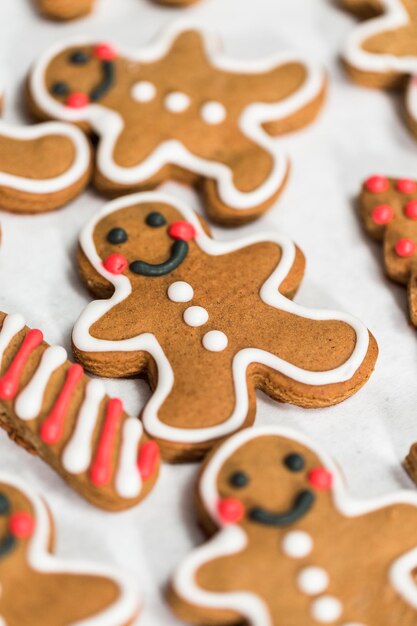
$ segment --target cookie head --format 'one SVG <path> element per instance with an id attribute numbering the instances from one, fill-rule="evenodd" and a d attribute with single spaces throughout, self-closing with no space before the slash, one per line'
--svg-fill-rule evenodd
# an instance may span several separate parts
<path id="1" fill-rule="evenodd" d="M 109 43 L 99 43 L 95 45 L 88 45 L 72 46 L 61 51 L 51 58 L 45 70 L 44 78 L 48 94 L 53 98 L 55 102 L 67 109 L 83 109 L 90 104 L 101 103 L 112 90 L 114 86 L 117 73 L 117 55 L 115 50 Z"/>
<path id="2" fill-rule="evenodd" d="M 0 566 L 2 560 L 17 550 L 31 538 L 35 530 L 35 519 L 32 507 L 26 497 L 16 489 L 3 483 L 0 483 Z"/>
<path id="3" fill-rule="evenodd" d="M 223 462 L 217 474 L 216 480 L 217 500 L 215 504 L 215 513 L 221 525 L 240 524 L 249 532 L 257 532 L 261 529 L 278 529 L 293 526 L 327 502 L 333 482 L 333 473 L 324 464 L 317 454 L 300 442 L 277 435 L 251 435 L 243 444 L 238 446 Z M 216 455 L 212 458 L 216 463 Z M 222 446 L 218 451 L 222 453 Z"/>
<path id="4" fill-rule="evenodd" d="M 132 205 L 110 213 L 103 217 L 95 227 L 92 235 L 95 248 L 106 271 L 114 275 L 125 274 L 132 282 L 139 277 L 156 278 L 168 275 L 183 264 L 190 254 L 190 248 L 196 235 L 196 227 L 173 207 L 160 203 L 156 204 L 142 203 Z"/>

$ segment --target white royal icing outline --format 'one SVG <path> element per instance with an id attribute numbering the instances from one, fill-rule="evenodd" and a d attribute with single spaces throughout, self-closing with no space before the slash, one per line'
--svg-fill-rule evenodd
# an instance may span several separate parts
<path id="1" fill-rule="evenodd" d="M 226 165 L 195 156 L 178 140 L 170 140 L 160 144 L 152 154 L 140 164 L 129 168 L 118 166 L 113 159 L 114 148 L 124 126 L 123 117 L 114 111 L 110 111 L 98 103 L 91 104 L 81 109 L 71 109 L 57 102 L 47 90 L 45 84 L 45 76 L 50 60 L 69 46 L 90 45 L 98 42 L 92 39 L 78 38 L 55 44 L 36 63 L 29 77 L 29 89 L 36 104 L 45 113 L 53 118 L 74 122 L 87 122 L 100 138 L 96 154 L 97 168 L 107 180 L 120 185 L 138 185 L 150 179 L 167 165 L 176 165 L 207 179 L 214 179 L 217 184 L 217 193 L 222 202 L 233 209 L 244 210 L 261 205 L 271 199 L 283 185 L 288 171 L 288 159 L 282 155 L 275 142 L 262 128 L 263 124 L 284 119 L 302 109 L 317 98 L 325 88 L 325 73 L 306 58 L 286 53 L 277 55 L 269 59 L 247 62 L 228 59 L 220 53 L 218 40 L 194 24 L 182 20 L 167 29 L 154 43 L 135 53 L 125 50 L 119 50 L 122 56 L 134 62 L 152 63 L 165 56 L 177 36 L 187 30 L 196 30 L 203 39 L 212 64 L 220 69 L 237 73 L 247 72 L 258 73 L 265 72 L 281 64 L 296 62 L 303 64 L 307 73 L 306 81 L 295 94 L 275 104 L 252 104 L 245 109 L 239 121 L 239 126 L 244 135 L 264 149 L 272 158 L 274 166 L 269 178 L 258 188 L 250 192 L 240 192 L 233 183 L 233 172 Z"/>
<path id="2" fill-rule="evenodd" d="M 146 431 L 154 438 L 177 442 L 196 443 L 222 437 L 242 427 L 247 417 L 248 407 L 248 394 L 246 382 L 246 370 L 250 364 L 256 362 L 272 368 L 299 382 L 309 385 L 323 385 L 343 382 L 351 379 L 366 357 L 369 345 L 369 331 L 359 320 L 347 314 L 302 307 L 278 292 L 279 285 L 285 280 L 293 265 L 296 254 L 295 244 L 285 237 L 277 234 L 256 234 L 230 242 L 215 241 L 205 233 L 197 216 L 183 201 L 159 192 L 144 192 L 120 198 L 107 204 L 91 218 L 80 235 L 80 246 L 94 269 L 114 286 L 114 293 L 109 299 L 92 301 L 82 312 L 73 328 L 73 342 L 77 349 L 84 352 L 146 351 L 154 358 L 158 371 L 158 381 L 156 389 L 143 410 L 142 419 Z M 174 381 L 172 368 L 155 335 L 148 333 L 120 341 L 103 340 L 93 337 L 89 331 L 95 322 L 131 294 L 132 288 L 128 276 L 112 274 L 105 269 L 94 245 L 93 234 L 97 223 L 110 214 L 123 208 L 141 203 L 161 203 L 173 207 L 183 215 L 184 219 L 193 225 L 196 233 L 195 240 L 200 249 L 207 254 L 215 256 L 229 253 L 255 243 L 270 242 L 277 244 L 282 250 L 281 261 L 260 289 L 260 297 L 265 303 L 300 316 L 317 320 L 336 320 L 345 322 L 355 330 L 357 337 L 356 345 L 350 358 L 340 367 L 323 372 L 306 371 L 262 350 L 249 348 L 238 351 L 233 360 L 233 372 L 236 400 L 235 408 L 231 416 L 224 422 L 215 426 L 194 429 L 178 428 L 165 424 L 158 419 L 158 411 L 169 394 Z"/>
<path id="3" fill-rule="evenodd" d="M 68 138 L 73 145 L 75 153 L 74 160 L 70 167 L 63 173 L 53 178 L 35 179 L 7 173 L 0 170 L 0 187 L 5 187 L 29 194 L 43 195 L 56 193 L 65 190 L 80 181 L 90 167 L 91 158 L 89 144 L 83 132 L 73 125 L 60 122 L 47 122 L 31 126 L 13 126 L 0 119 L 0 136 L 23 141 L 35 140 L 47 136 L 56 135 Z"/>
<path id="4" fill-rule="evenodd" d="M 392 30 L 409 24 L 409 17 L 400 0 L 380 0 L 382 7 L 383 14 L 375 18 L 369 19 L 355 27 L 351 33 L 344 48 L 343 57 L 348 64 L 364 72 L 380 73 L 382 74 L 392 72 L 409 75 L 411 76 L 406 97 L 406 108 L 411 118 L 417 122 L 417 96 L 414 92 L 413 83 L 417 74 L 417 56 L 398 56 L 391 54 L 374 53 L 363 50 L 362 45 L 368 38 L 388 30 Z"/>
<path id="5" fill-rule="evenodd" d="M 42 498 L 33 492 L 23 481 L 1 470 L 0 475 L 0 482 L 10 486 L 22 492 L 34 509 L 36 528 L 35 533 L 29 541 L 27 553 L 29 565 L 36 571 L 54 574 L 81 574 L 107 578 L 111 579 L 120 590 L 120 598 L 108 608 L 96 615 L 73 623 L 68 626 L 123 626 L 131 621 L 134 616 L 140 611 L 142 603 L 138 599 L 138 595 L 128 576 L 107 566 L 95 565 L 84 561 L 64 560 L 50 553 L 51 522 L 49 514 Z"/>
<path id="6" fill-rule="evenodd" d="M 333 474 L 332 494 L 335 506 L 345 517 L 356 517 L 394 504 L 409 504 L 417 508 L 417 493 L 403 490 L 366 501 L 354 499 L 347 491 L 345 483 L 338 466 L 328 454 L 324 452 L 305 435 L 290 429 L 274 426 L 266 426 L 253 429 L 244 429 L 223 442 L 208 462 L 201 476 L 198 487 L 199 497 L 205 510 L 214 521 L 219 530 L 210 540 L 193 551 L 178 567 L 172 579 L 172 584 L 176 594 L 190 604 L 209 609 L 222 609 L 234 611 L 247 620 L 250 626 L 274 626 L 271 615 L 265 602 L 251 592 L 216 593 L 204 590 L 197 585 L 196 578 L 197 571 L 205 564 L 225 555 L 235 554 L 245 549 L 248 543 L 247 535 L 239 525 L 223 523 L 219 516 L 217 506 L 219 495 L 217 489 L 217 481 L 218 475 L 225 462 L 242 446 L 254 438 L 266 436 L 277 436 L 296 441 L 309 448 L 320 457 L 323 466 L 327 467 Z M 417 539 L 416 547 L 399 557 L 391 566 L 388 573 L 389 581 L 394 588 L 411 607 L 417 610 L 417 587 L 411 573 L 417 566 Z"/>

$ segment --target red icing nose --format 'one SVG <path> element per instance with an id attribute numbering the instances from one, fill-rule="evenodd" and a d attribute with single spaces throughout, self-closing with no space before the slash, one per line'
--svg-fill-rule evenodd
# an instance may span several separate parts
<path id="1" fill-rule="evenodd" d="M 104 268 L 111 273 L 117 275 L 122 273 L 127 267 L 128 263 L 126 258 L 123 254 L 113 253 L 107 257 L 103 263 Z"/>
<path id="2" fill-rule="evenodd" d="M 113 61 L 116 57 L 116 49 L 109 44 L 105 43 L 101 43 L 96 45 L 94 49 L 94 53 L 97 58 L 104 61 Z"/>
<path id="3" fill-rule="evenodd" d="M 35 525 L 34 519 L 30 513 L 26 512 L 16 512 L 10 517 L 9 524 L 9 530 L 12 535 L 19 539 L 24 539 L 29 537 L 33 534 Z"/>
<path id="4" fill-rule="evenodd" d="M 72 92 L 68 97 L 65 103 L 68 108 L 78 109 L 86 107 L 90 102 L 88 95 L 82 92 Z"/>
<path id="5" fill-rule="evenodd" d="M 323 467 L 316 467 L 311 470 L 308 474 L 308 480 L 310 484 L 314 487 L 319 490 L 326 490 L 330 489 L 333 483 L 333 476 L 330 471 Z"/>
<path id="6" fill-rule="evenodd" d="M 138 462 L 138 466 L 142 479 L 145 480 L 149 479 L 153 474 L 155 470 L 157 462 L 159 461 L 160 454 L 159 447 L 157 443 L 153 441 L 147 441 L 141 448 L 139 454 Z"/>
<path id="7" fill-rule="evenodd" d="M 226 524 L 232 524 L 237 523 L 243 519 L 244 513 L 244 507 L 242 503 L 238 500 L 234 498 L 227 498 L 219 501 L 217 507 L 219 516 L 222 522 Z"/>
<path id="8" fill-rule="evenodd" d="M 184 221 L 176 221 L 169 227 L 168 232 L 169 236 L 174 239 L 178 239 L 188 241 L 195 237 L 196 233 L 194 226 L 188 222 Z"/>

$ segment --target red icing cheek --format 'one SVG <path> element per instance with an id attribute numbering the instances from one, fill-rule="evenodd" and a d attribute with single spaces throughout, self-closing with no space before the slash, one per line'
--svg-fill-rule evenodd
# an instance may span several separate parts
<path id="1" fill-rule="evenodd" d="M 310 470 L 308 474 L 308 480 L 311 486 L 319 490 L 327 490 L 331 488 L 333 483 L 333 475 L 329 470 L 324 467 L 317 467 Z"/>
<path id="2" fill-rule="evenodd" d="M 82 92 L 72 92 L 68 97 L 65 103 L 68 108 L 77 109 L 83 108 L 87 106 L 90 102 L 88 95 Z"/>
<path id="3" fill-rule="evenodd" d="M 417 183 L 413 180 L 404 178 L 397 181 L 396 187 L 399 192 L 406 194 L 411 194 L 416 192 L 417 188 Z"/>
<path id="4" fill-rule="evenodd" d="M 390 205 L 386 204 L 377 205 L 373 210 L 371 215 L 373 220 L 375 224 L 381 225 L 388 224 L 394 217 L 394 210 Z"/>
<path id="5" fill-rule="evenodd" d="M 147 441 L 141 448 L 139 453 L 138 462 L 138 466 L 142 479 L 145 480 L 149 479 L 154 473 L 155 469 L 160 457 L 160 452 L 159 447 L 157 443 L 153 441 Z"/>
<path id="6" fill-rule="evenodd" d="M 111 273 L 117 275 L 122 273 L 128 267 L 128 262 L 125 256 L 121 254 L 117 253 L 113 253 L 107 257 L 103 263 L 104 268 Z"/>
<path id="7" fill-rule="evenodd" d="M 26 512 L 17 512 L 10 516 L 9 525 L 9 530 L 11 534 L 15 537 L 19 539 L 24 539 L 29 537 L 33 534 L 35 526 L 35 522 L 33 517 L 30 513 Z"/>
<path id="8" fill-rule="evenodd" d="M 196 232 L 194 226 L 188 222 L 184 221 L 176 221 L 169 227 L 168 232 L 169 236 L 174 239 L 178 239 L 188 241 L 192 239 L 196 236 Z"/>
<path id="9" fill-rule="evenodd" d="M 364 185 L 366 190 L 372 193 L 380 193 L 389 190 L 389 181 L 386 177 L 378 175 L 374 175 L 367 179 Z"/>
<path id="10" fill-rule="evenodd" d="M 221 521 L 226 524 L 234 524 L 239 522 L 243 519 L 245 511 L 242 503 L 240 500 L 233 498 L 227 498 L 219 500 L 217 507 L 217 510 Z"/>
<path id="11" fill-rule="evenodd" d="M 417 200 L 410 200 L 412 201 L 408 202 L 404 210 L 406 217 L 412 220 L 416 220 L 417 218 Z"/>
<path id="12" fill-rule="evenodd" d="M 111 61 L 115 59 L 117 55 L 114 47 L 109 44 L 105 43 L 101 43 L 96 45 L 94 49 L 94 53 L 97 58 L 103 61 Z"/>

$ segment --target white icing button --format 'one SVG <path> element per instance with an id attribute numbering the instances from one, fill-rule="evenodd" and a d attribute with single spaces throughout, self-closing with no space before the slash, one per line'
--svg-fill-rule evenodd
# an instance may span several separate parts
<path id="1" fill-rule="evenodd" d="M 214 352 L 218 352 L 222 351 L 227 347 L 228 343 L 228 338 L 224 333 L 220 331 L 214 330 L 215 331 L 210 331 L 204 335 L 203 340 L 203 346 L 208 350 Z"/>
<path id="2" fill-rule="evenodd" d="M 133 85 L 131 92 L 133 99 L 139 102 L 149 102 L 155 97 L 156 93 L 156 88 L 154 84 L 148 81 L 141 81 Z"/>
<path id="3" fill-rule="evenodd" d="M 201 108 L 200 112 L 202 120 L 208 124 L 214 125 L 222 123 L 226 117 L 226 110 L 224 106 L 219 102 L 213 101 L 209 101 L 204 104 Z"/>
<path id="4" fill-rule="evenodd" d="M 168 289 L 167 293 L 170 300 L 174 302 L 188 302 L 192 300 L 194 293 L 193 289 L 191 285 L 184 281 L 178 281 L 171 284 Z"/>
<path id="5" fill-rule="evenodd" d="M 327 572 L 322 568 L 311 566 L 302 570 L 298 576 L 297 581 L 299 589 L 304 593 L 308 595 L 316 595 L 325 591 L 329 583 L 329 578 Z"/>
<path id="6" fill-rule="evenodd" d="M 181 92 L 170 92 L 166 97 L 164 103 L 167 110 L 174 113 L 180 113 L 185 111 L 189 107 L 190 103 L 190 98 L 185 94 Z"/>
<path id="7" fill-rule="evenodd" d="M 321 623 L 331 623 L 339 619 L 342 613 L 342 605 L 340 601 L 336 598 L 331 596 L 324 596 L 312 602 L 312 617 L 317 621 Z"/>
<path id="8" fill-rule="evenodd" d="M 204 325 L 207 322 L 209 318 L 208 312 L 203 307 L 197 306 L 191 306 L 184 311 L 183 318 L 186 324 L 193 327 L 196 327 Z"/>
<path id="9" fill-rule="evenodd" d="M 294 558 L 302 558 L 307 556 L 311 551 L 313 547 L 313 541 L 310 535 L 303 531 L 291 531 L 284 536 L 282 544 L 282 551 L 288 556 Z"/>

